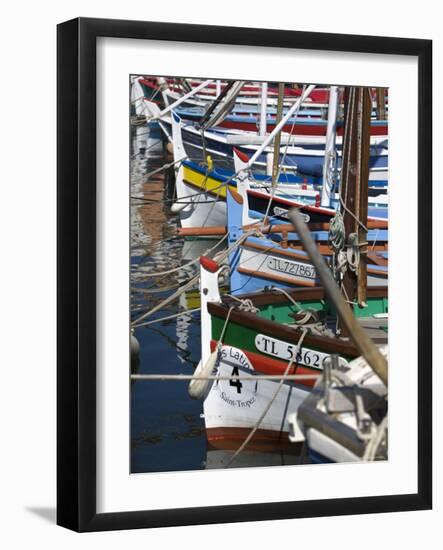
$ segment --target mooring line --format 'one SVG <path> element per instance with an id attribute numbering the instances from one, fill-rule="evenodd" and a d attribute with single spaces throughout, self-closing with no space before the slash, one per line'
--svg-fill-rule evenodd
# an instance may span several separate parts
<path id="1" fill-rule="evenodd" d="M 226 464 L 225 468 L 227 468 L 244 449 L 250 441 L 261 424 L 264 418 L 268 412 L 275 400 L 284 382 L 284 378 L 282 377 L 272 397 L 257 421 L 255 425 L 246 438 L 242 444 L 235 452 Z M 295 363 L 297 355 L 301 347 L 303 341 L 308 331 L 306 329 L 302 329 L 302 333 L 298 341 L 296 349 L 294 354 L 294 358 L 289 362 L 284 372 L 283 376 L 286 377 L 292 365 Z M 303 375 L 297 375 L 300 376 L 305 376 Z"/>
<path id="2" fill-rule="evenodd" d="M 200 311 L 200 307 L 196 308 L 195 308 L 187 310 L 174 314 L 167 316 L 166 316 L 142 323 L 138 324 L 132 325 L 132 328 L 137 328 L 149 326 L 153 324 L 183 316 L 188 315 L 190 315 L 195 312 Z"/>
<path id="3" fill-rule="evenodd" d="M 211 375 L 199 377 L 199 380 L 218 381 L 243 381 L 260 380 L 279 381 L 318 380 L 320 373 L 318 374 L 303 374 L 261 375 L 239 376 L 227 376 Z M 146 380 L 182 381 L 194 380 L 193 375 L 179 374 L 131 374 L 130 376 L 132 380 Z"/>
<path id="4" fill-rule="evenodd" d="M 175 292 L 171 295 L 138 318 L 131 322 L 131 326 L 133 326 L 154 313 L 161 309 L 165 306 L 179 298 L 182 294 L 194 286 L 199 281 L 200 274 L 197 274 Z M 220 254 L 218 261 L 219 263 L 229 256 L 236 247 L 240 246 L 243 241 L 256 231 L 256 229 L 245 231 L 233 244 Z"/>

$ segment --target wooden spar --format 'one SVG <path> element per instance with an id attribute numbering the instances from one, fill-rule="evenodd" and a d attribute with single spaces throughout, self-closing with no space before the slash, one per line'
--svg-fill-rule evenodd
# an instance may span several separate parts
<path id="1" fill-rule="evenodd" d="M 377 119 L 380 120 L 385 120 L 387 119 L 386 112 L 386 89 L 384 88 L 376 88 L 376 93 L 377 115 Z"/>
<path id="2" fill-rule="evenodd" d="M 328 207 L 330 206 L 331 191 L 333 186 L 336 167 L 336 131 L 338 100 L 338 86 L 331 86 L 329 93 L 328 115 L 326 136 L 324 161 L 323 168 L 323 181 L 321 197 L 321 206 Z"/>
<path id="3" fill-rule="evenodd" d="M 302 93 L 295 103 L 291 107 L 282 119 L 279 124 L 277 124 L 271 133 L 267 137 L 262 144 L 250 159 L 244 169 L 247 170 L 252 167 L 252 166 L 270 143 L 272 142 L 274 138 L 282 129 L 287 122 L 300 108 L 303 103 L 315 88 L 315 85 L 309 85 Z"/>
<path id="4" fill-rule="evenodd" d="M 159 113 L 152 119 L 158 119 L 160 118 L 185 101 L 196 94 L 201 90 L 209 85 L 212 81 L 212 79 L 208 79 L 192 90 L 174 102 L 164 109 Z"/>
<path id="5" fill-rule="evenodd" d="M 272 174 L 271 186 L 272 188 L 271 195 L 275 195 L 274 194 L 275 189 L 278 182 L 279 170 L 280 149 L 281 137 L 281 128 L 275 135 L 273 152 L 272 161 L 272 167 L 271 176 Z M 278 84 L 278 98 L 276 118 L 276 125 L 278 126 L 281 121 L 283 113 L 283 107 L 284 91 L 285 87 L 284 83 L 280 82 Z M 263 223 L 267 225 L 267 219 L 265 216 Z"/>
<path id="6" fill-rule="evenodd" d="M 191 85 L 186 78 L 180 78 L 179 81 L 179 83 L 183 89 L 185 93 L 189 93 L 192 89 L 192 87 Z"/>
<path id="7" fill-rule="evenodd" d="M 260 111 L 260 119 L 259 136 L 265 136 L 267 131 L 267 102 L 268 82 L 262 82 L 261 87 Z"/>
<path id="8" fill-rule="evenodd" d="M 372 102 L 369 88 L 357 87 L 351 87 L 345 91 L 345 126 L 343 142 L 343 153 L 340 194 L 343 203 L 341 207 L 347 244 L 350 245 L 350 236 L 354 235 L 354 244 L 367 242 L 368 182 L 369 176 L 370 122 Z M 366 299 L 367 276 L 366 267 L 366 261 L 367 247 L 359 247 L 360 253 L 360 259 L 357 272 L 348 267 L 343 276 L 343 293 L 349 301 L 357 300 L 359 306 L 364 307 Z M 346 326 L 342 327 L 342 335 L 347 335 Z"/>
<path id="9" fill-rule="evenodd" d="M 185 237 L 188 236 L 222 236 L 226 234 L 227 230 L 226 226 L 217 226 L 209 227 L 203 226 L 201 227 L 177 228 L 177 235 Z M 287 224 L 274 224 L 271 226 L 262 227 L 258 222 L 257 224 L 249 224 L 242 227 L 243 230 L 247 230 L 252 228 L 256 225 L 259 230 L 264 234 L 275 233 L 286 233 L 292 231 L 292 227 Z M 388 225 L 386 220 L 369 220 L 367 225 L 368 229 L 387 229 Z M 311 231 L 329 231 L 329 223 L 312 223 L 307 225 Z"/>
<path id="10" fill-rule="evenodd" d="M 177 228 L 177 235 L 186 237 L 197 236 L 202 236 L 200 237 L 209 236 L 222 236 L 226 234 L 227 230 L 226 226 L 215 226 L 209 227 L 204 226 L 200 227 Z"/>
<path id="11" fill-rule="evenodd" d="M 209 107 L 206 112 L 200 120 L 198 124 L 200 127 L 204 127 L 217 107 L 226 96 L 231 89 L 234 85 L 236 81 L 233 80 L 228 83 L 217 97 L 212 103 Z"/>
<path id="12" fill-rule="evenodd" d="M 357 201 L 358 207 L 358 218 L 362 223 L 355 223 L 358 236 L 358 243 L 367 243 L 368 205 L 368 191 L 369 169 L 370 145 L 370 128 L 372 108 L 372 98 L 370 88 L 359 88 L 359 107 L 361 104 L 361 134 L 359 131 L 359 137 L 361 140 L 361 145 L 359 148 L 360 165 L 359 176 L 360 180 L 357 186 L 358 197 Z M 367 280 L 367 258 L 368 248 L 366 244 L 360 247 L 360 259 L 357 280 L 357 301 L 360 308 L 366 306 Z"/>
<path id="13" fill-rule="evenodd" d="M 351 308 L 342 295 L 326 263 L 317 248 L 301 215 L 297 209 L 292 209 L 289 213 L 289 217 L 301 239 L 310 259 L 314 265 L 326 292 L 336 308 L 340 318 L 348 330 L 350 336 L 358 350 L 386 386 L 388 385 L 387 366 L 387 362 L 376 346 L 368 336 L 355 317 Z"/>
<path id="14" fill-rule="evenodd" d="M 275 135 L 273 157 L 272 180 L 272 187 L 274 190 L 278 180 L 279 166 L 279 158 L 281 138 L 281 130 Z M 279 81 L 278 88 L 278 98 L 276 120 L 276 124 L 278 125 L 282 119 L 283 111 L 283 104 L 285 84 Z"/>

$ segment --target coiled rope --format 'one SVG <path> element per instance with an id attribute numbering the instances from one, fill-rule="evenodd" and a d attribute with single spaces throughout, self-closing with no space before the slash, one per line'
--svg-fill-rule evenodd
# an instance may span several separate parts
<path id="1" fill-rule="evenodd" d="M 328 237 L 328 242 L 331 248 L 337 253 L 344 248 L 345 240 L 345 230 L 343 218 L 342 214 L 337 210 L 330 222 Z"/>

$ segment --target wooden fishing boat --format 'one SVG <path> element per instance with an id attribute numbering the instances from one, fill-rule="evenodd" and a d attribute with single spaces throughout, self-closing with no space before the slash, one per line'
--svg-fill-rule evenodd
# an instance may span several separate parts
<path id="1" fill-rule="evenodd" d="M 386 386 L 363 358 L 359 357 L 349 363 L 349 370 L 344 373 L 341 369 L 337 369 L 333 361 L 327 366 L 323 376 L 312 391 L 300 405 L 296 413 L 289 416 L 289 423 L 295 434 L 301 429 L 305 438 L 305 445 L 308 459 L 312 463 L 351 462 L 374 460 L 386 460 L 388 456 L 387 433 L 387 412 L 388 406 Z M 381 346 L 380 351 L 387 358 L 388 346 Z M 297 443 L 299 438 L 290 434 L 289 438 Z"/>
<path id="2" fill-rule="evenodd" d="M 176 140 L 180 139 L 187 156 L 199 164 L 206 161 L 206 156 L 210 155 L 214 163 L 221 171 L 232 172 L 235 166 L 234 159 L 235 153 L 248 159 L 255 154 L 260 147 L 258 138 L 253 135 L 248 143 L 244 132 L 231 134 L 215 129 L 201 131 L 192 125 L 184 123 L 180 117 L 177 115 L 162 117 L 160 125 L 171 143 L 176 147 Z M 324 140 L 313 140 L 311 136 L 293 139 L 294 136 L 284 135 L 279 155 L 279 162 L 282 171 L 300 182 L 318 184 L 322 183 L 322 172 L 324 161 Z M 388 142 L 386 136 L 375 136 L 370 149 L 370 166 L 369 179 L 372 187 L 385 188 L 387 184 L 388 154 Z M 266 147 L 254 160 L 254 173 L 261 175 L 268 173 L 270 158 L 274 156 L 272 147 Z M 341 171 L 341 140 L 339 139 L 337 150 L 337 172 Z M 179 124 L 180 132 L 173 133 L 173 124 Z M 285 143 L 286 138 L 291 141 Z"/>
<path id="3" fill-rule="evenodd" d="M 355 369 L 349 363 L 362 354 L 369 358 L 386 385 L 387 365 L 375 346 L 387 345 L 387 287 L 367 287 L 367 266 L 360 254 L 357 270 L 348 265 L 343 277 L 337 278 L 337 263 L 332 276 L 308 231 L 302 215 L 293 211 L 290 217 L 328 293 L 328 297 L 322 287 L 302 288 L 288 292 L 279 287 L 269 288 L 254 294 L 221 297 L 218 291 L 218 276 L 223 269 L 215 261 L 201 258 L 201 308 L 202 358 L 190 387 L 191 396 L 205 395 L 204 410 L 208 439 L 214 446 L 237 433 L 247 436 L 240 449 L 254 438 L 265 441 L 280 441 L 289 428 L 288 411 L 295 414 L 312 388 L 312 379 L 289 379 L 288 373 L 317 377 L 333 361 L 335 370 L 346 375 Z M 364 255 L 367 233 L 367 196 L 361 186 L 366 179 L 368 144 L 368 95 L 365 89 L 350 89 L 346 117 L 351 131 L 346 146 L 346 177 L 343 183 L 346 200 L 343 223 L 346 230 L 353 230 Z M 296 444 L 304 440 L 304 434 L 295 422 L 291 422 L 291 438 Z M 335 258 L 344 250 L 345 240 L 333 245 Z M 204 382 L 211 371 L 219 375 L 212 385 Z M 358 173 L 348 168 L 357 158 L 360 166 Z M 271 378 L 271 372 L 281 379 L 278 383 Z M 237 247 L 246 239 L 237 236 Z"/>
<path id="4" fill-rule="evenodd" d="M 248 230 L 248 234 L 238 247 L 233 248 L 229 258 L 230 293 L 234 295 L 259 291 L 265 286 L 273 285 L 286 289 L 293 289 L 301 286 L 306 287 L 318 286 L 320 282 L 318 275 L 308 255 L 302 248 L 298 234 L 294 232 L 291 224 L 275 224 L 273 219 L 267 219 L 266 223 L 260 222 L 250 216 L 247 191 L 241 182 L 238 192 L 228 189 L 227 196 L 227 221 L 228 245 L 233 247 L 240 237 Z M 382 286 L 387 285 L 388 272 L 387 229 L 369 229 L 367 236 L 368 245 L 373 250 L 365 256 L 367 264 L 367 286 Z M 320 250 L 329 264 L 332 260 L 333 251 L 329 245 L 330 233 L 328 224 L 310 224 L 311 236 L 317 243 Z M 354 249 L 355 261 L 358 261 L 359 249 Z M 254 227 L 258 228 L 256 234 L 250 234 Z"/>
<path id="5" fill-rule="evenodd" d="M 326 121 L 322 120 L 317 117 L 304 117 L 298 116 L 289 119 L 283 128 L 283 132 L 290 135 L 303 136 L 326 136 Z M 251 113 L 249 114 L 240 114 L 228 115 L 218 125 L 219 128 L 241 130 L 249 132 L 256 132 L 259 125 L 259 120 L 257 115 Z M 388 133 L 388 125 L 387 121 L 371 120 L 371 135 L 378 136 L 386 136 Z M 198 120 L 202 117 L 199 112 L 188 110 L 180 112 L 186 118 L 192 120 Z M 275 127 L 277 123 L 275 116 L 271 115 L 267 117 L 266 126 L 266 131 L 270 133 Z M 338 120 L 337 127 L 337 134 L 343 136 L 343 122 Z"/>
<path id="6" fill-rule="evenodd" d="M 364 357 L 352 362 L 347 372 L 343 373 L 338 368 L 337 358 L 333 357 L 326 365 L 322 380 L 317 384 L 312 393 L 291 417 L 291 425 L 295 427 L 294 443 L 298 441 L 298 431 L 301 427 L 305 437 L 307 452 L 312 462 L 332 462 L 386 460 L 388 456 L 388 397 L 387 386 L 388 382 L 387 345 L 377 351 L 370 339 L 363 333 L 357 336 L 358 326 L 353 327 L 351 322 L 348 328 L 354 341 L 359 343 L 359 337 L 367 340 L 361 347 Z M 367 146 L 367 136 L 365 132 L 369 102 L 365 89 L 351 89 L 352 100 L 348 107 L 347 117 L 353 121 L 360 139 L 349 146 L 349 162 L 362 159 L 362 172 L 365 168 L 365 158 L 362 154 Z M 346 315 L 347 309 L 344 297 L 356 299 L 361 303 L 365 301 L 365 294 L 362 284 L 366 275 L 364 268 L 355 281 L 349 275 L 342 285 L 342 296 L 334 286 L 330 286 L 336 306 Z M 350 228 L 356 228 L 355 223 L 366 210 L 358 187 L 359 173 L 356 178 L 350 172 L 346 182 L 346 190 L 351 196 L 347 206 L 353 205 L 354 221 L 348 216 L 347 223 Z M 320 258 L 315 256 L 315 247 L 306 234 L 305 244 L 316 266 L 320 265 Z M 325 272 L 322 278 L 325 285 L 330 285 L 330 274 Z M 293 220 L 298 228 L 301 219 L 296 216 Z M 369 333 L 375 341 L 378 335 Z M 352 188 L 357 185 L 356 193 Z M 359 233 L 361 227 L 356 227 Z"/>
<path id="7" fill-rule="evenodd" d="M 307 324 L 300 322 L 310 316 L 312 329 L 319 321 L 335 324 L 335 315 L 327 301 L 323 289 L 318 287 L 297 289 L 285 294 L 276 289 L 241 296 L 241 300 L 227 295 L 220 297 L 217 278 L 222 268 L 215 262 L 205 257 L 201 259 L 201 313 L 202 359 L 196 371 L 197 378 L 219 344 L 222 344 L 216 369 L 219 376 L 242 376 L 242 381 L 220 381 L 208 386 L 203 406 L 208 442 L 213 446 L 222 448 L 234 441 L 241 442 L 254 427 L 275 393 L 280 383 L 276 380 L 257 380 L 256 375 L 273 375 L 296 374 L 320 376 L 325 360 L 333 353 L 339 353 L 341 369 L 347 370 L 349 361 L 360 355 L 358 349 L 348 340 L 333 335 L 328 331 L 316 334 L 315 329 L 305 335 L 300 348 L 296 351 Z M 296 382 L 284 381 L 277 396 L 253 437 L 253 443 L 262 446 L 287 443 L 289 431 L 287 413 L 296 411 L 312 388 L 314 380 Z M 354 311 L 364 325 L 385 324 L 379 315 L 387 312 L 387 288 L 368 288 L 367 306 L 364 310 L 355 306 Z M 304 441 L 303 433 L 293 428 L 292 439 L 298 443 Z M 384 329 L 379 328 L 380 342 L 386 340 Z M 288 371 L 289 361 L 293 362 Z"/>
<path id="8" fill-rule="evenodd" d="M 187 159 L 187 155 L 182 138 L 181 120 L 174 113 L 172 126 L 174 150 L 174 159 L 178 166 L 176 174 L 176 192 L 177 200 L 171 209 L 180 215 L 180 220 L 182 228 L 209 227 L 214 227 L 226 225 L 226 192 L 227 188 L 235 189 L 238 181 L 221 169 L 214 169 L 203 166 Z M 295 176 L 283 173 L 279 176 L 276 195 L 271 195 L 265 191 L 269 184 L 269 178 L 257 176 L 249 185 L 254 185 L 254 189 L 248 190 L 249 209 L 263 214 L 268 211 L 274 216 L 284 220 L 290 207 L 301 207 L 312 222 L 327 223 L 335 213 L 335 206 L 339 197 L 333 197 L 332 208 L 320 208 L 318 205 L 320 194 L 310 189 Z M 370 220 L 379 220 L 387 216 L 387 202 L 385 197 L 370 198 Z"/>
<path id="9" fill-rule="evenodd" d="M 219 169 L 210 170 L 191 161 L 186 160 L 181 162 L 176 175 L 176 193 L 177 199 L 173 206 L 173 211 L 180 215 L 180 223 L 183 228 L 217 227 L 226 225 L 227 216 L 226 211 L 226 203 L 227 189 L 236 190 L 238 181 L 227 175 Z M 339 197 L 334 197 L 334 208 L 326 208 L 319 206 L 320 194 L 318 190 L 306 188 L 306 184 L 301 184 L 295 181 L 288 175 L 283 174 L 279 179 L 277 190 L 273 196 L 270 192 L 269 177 L 266 181 L 259 178 L 255 181 L 256 188 L 249 188 L 247 192 L 248 202 L 251 217 L 263 217 L 267 211 L 270 216 L 281 222 L 286 222 L 289 209 L 295 207 L 301 207 L 307 220 L 313 223 L 328 223 L 335 214 L 335 206 Z M 377 223 L 381 232 L 377 236 L 379 241 L 387 240 L 382 228 L 382 222 L 387 228 L 387 200 L 385 196 L 370 197 L 369 223 Z"/>
<path id="10" fill-rule="evenodd" d="M 169 95 L 173 102 L 186 91 L 195 88 L 201 84 L 203 80 L 195 79 L 181 79 L 150 77 L 141 77 L 142 84 L 148 88 L 148 95 L 159 91 L 160 90 Z M 239 102 L 253 105 L 260 101 L 260 96 L 262 92 L 262 83 L 245 83 L 242 88 L 239 95 Z M 231 81 L 220 81 L 209 83 L 203 92 L 196 96 L 202 98 L 206 101 L 213 101 L 220 93 Z M 327 107 L 329 99 L 329 88 L 322 88 L 318 87 L 306 100 L 306 104 L 318 107 Z M 285 86 L 284 93 L 284 104 L 290 104 L 300 96 L 302 92 L 302 87 Z M 269 106 L 277 104 L 278 89 L 276 85 L 271 83 L 267 83 L 267 99 Z M 373 90 L 372 95 L 374 101 L 376 98 L 376 94 Z M 387 106 L 387 98 L 385 95 L 385 106 Z"/>

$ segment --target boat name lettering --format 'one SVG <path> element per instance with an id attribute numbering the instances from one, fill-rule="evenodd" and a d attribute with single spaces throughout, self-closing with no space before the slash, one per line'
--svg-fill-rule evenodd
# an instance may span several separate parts
<path id="1" fill-rule="evenodd" d="M 255 338 L 255 345 L 258 350 L 263 353 L 286 361 L 290 361 L 294 360 L 296 364 L 319 369 L 323 369 L 324 361 L 331 355 L 306 347 L 302 347 L 295 356 L 297 346 L 262 334 L 257 334 Z M 347 361 L 341 357 L 339 361 L 340 369 L 346 369 Z"/>
<path id="2" fill-rule="evenodd" d="M 223 346 L 221 352 L 221 356 L 223 359 L 230 358 L 236 361 L 241 366 L 250 369 L 249 361 L 245 355 L 241 351 L 236 349 L 237 348 Z"/>
<path id="3" fill-rule="evenodd" d="M 256 399 L 253 395 L 250 399 L 244 401 L 237 399 L 233 399 L 227 396 L 225 392 L 223 390 L 220 394 L 221 399 L 231 406 L 242 408 L 249 408 L 255 403 Z"/>
<path id="4" fill-rule="evenodd" d="M 316 273 L 314 266 L 305 263 L 290 261 L 289 260 L 276 258 L 271 256 L 267 260 L 267 266 L 272 270 L 302 278 L 309 279 L 315 279 Z"/>

